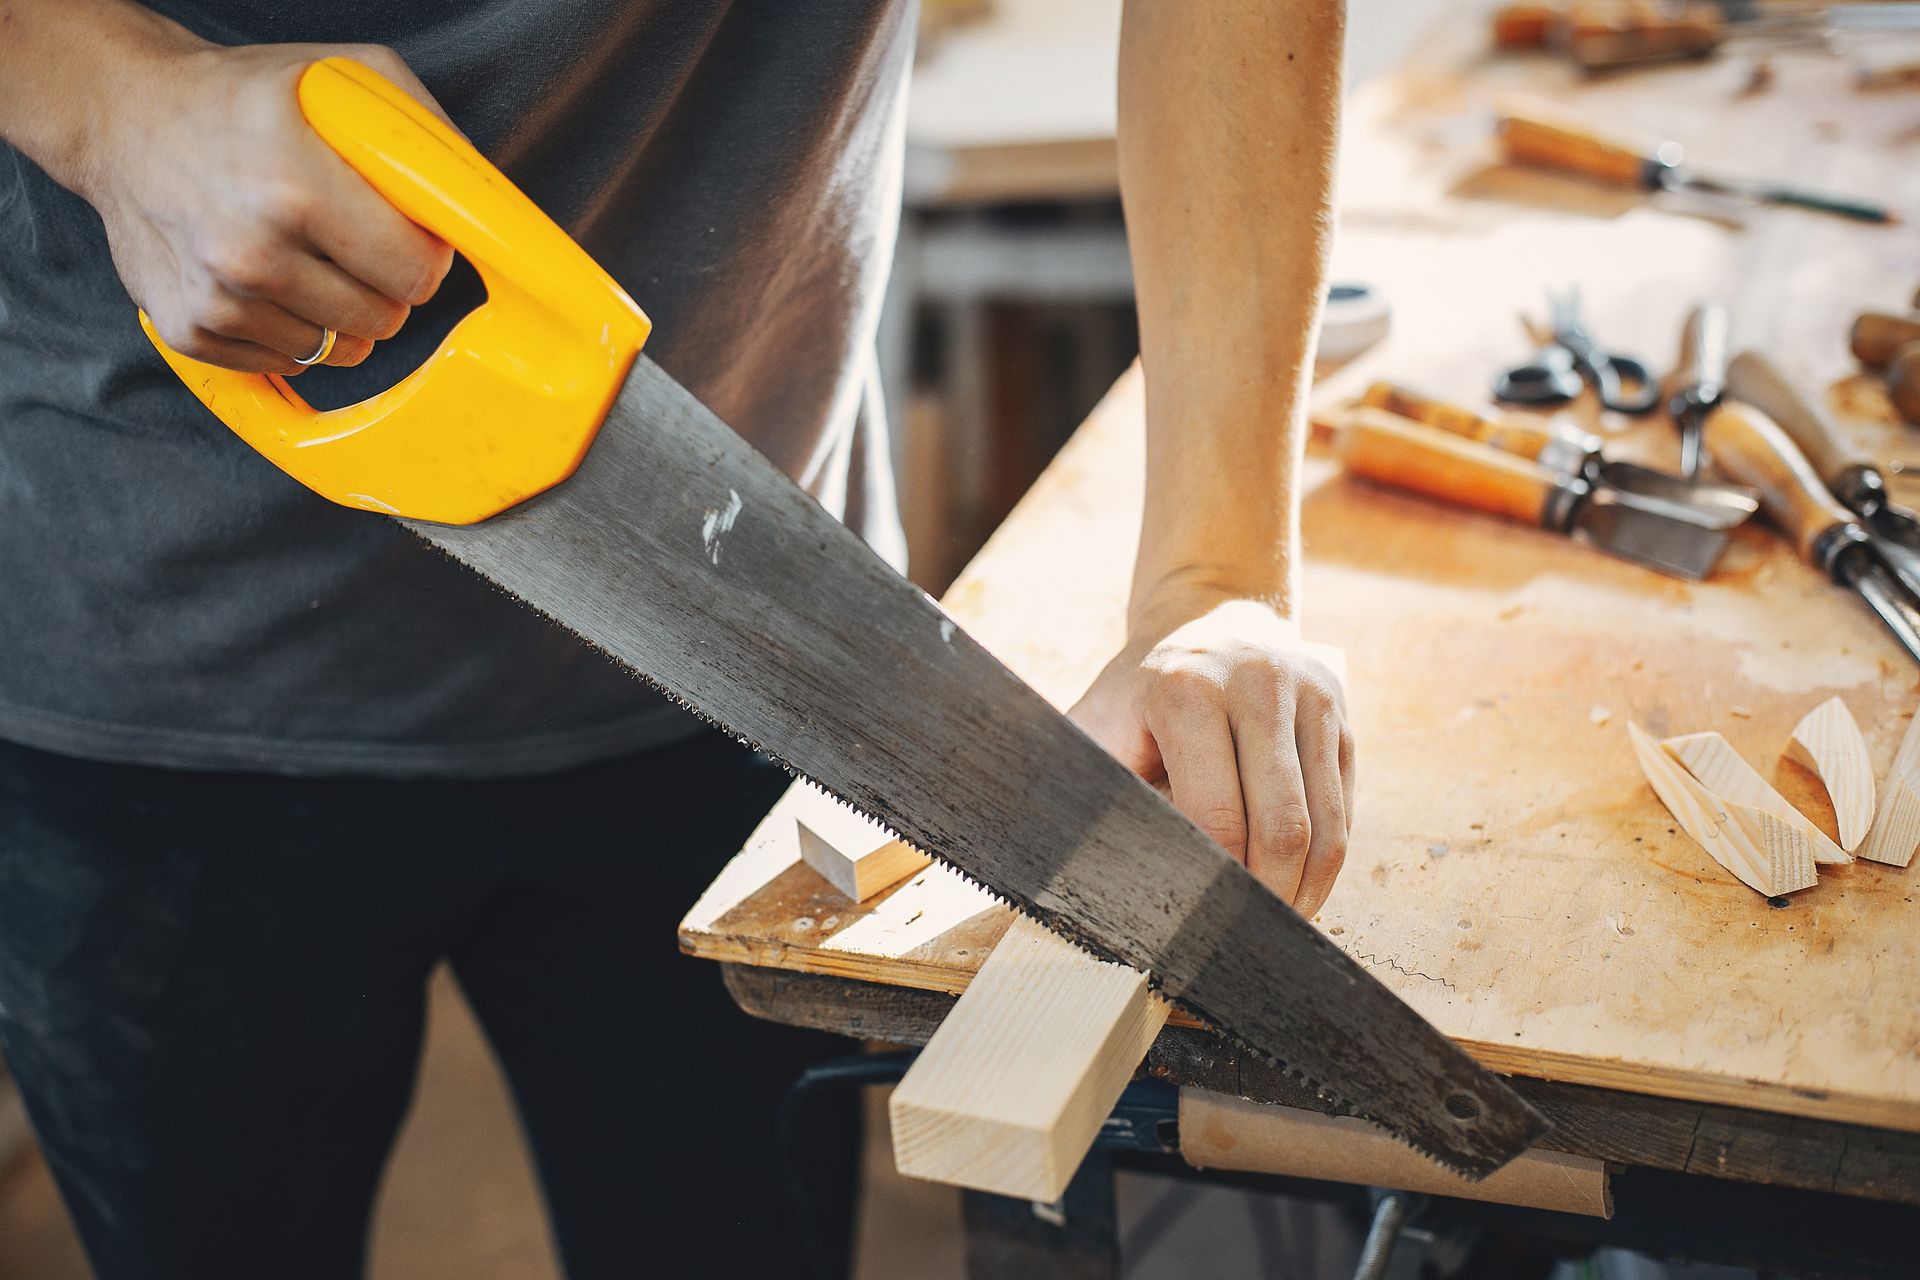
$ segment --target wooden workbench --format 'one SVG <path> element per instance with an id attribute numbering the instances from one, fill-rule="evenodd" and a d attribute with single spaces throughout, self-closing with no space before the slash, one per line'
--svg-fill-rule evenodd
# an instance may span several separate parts
<path id="1" fill-rule="evenodd" d="M 1360 763 L 1358 817 L 1346 868 L 1317 925 L 1482 1063 L 1511 1075 L 1559 1126 L 1545 1144 L 1621 1162 L 1920 1204 L 1920 870 L 1855 864 L 1776 909 L 1733 880 L 1682 834 L 1640 777 L 1625 735 L 1629 718 L 1662 735 L 1715 727 L 1831 832 L 1819 785 L 1776 759 L 1795 720 L 1829 694 L 1846 699 L 1883 768 L 1914 709 L 1920 674 L 1860 602 L 1818 578 L 1763 527 L 1743 531 L 1710 582 L 1689 587 L 1538 532 L 1367 486 L 1315 455 L 1305 473 L 1306 634 L 1346 649 Z M 1763 211 L 1743 229 L 1625 194 L 1500 166 L 1484 136 L 1487 104 L 1504 88 L 1545 93 L 1596 119 L 1683 139 L 1701 164 L 1852 188 L 1920 210 L 1920 96 L 1854 94 L 1839 62 L 1776 54 L 1772 88 L 1746 93 L 1749 67 L 1735 58 L 1584 84 L 1548 60 L 1491 61 L 1466 29 L 1425 47 L 1421 66 L 1370 86 L 1349 107 L 1336 274 L 1382 285 L 1395 305 L 1394 336 L 1319 386 L 1332 401 L 1383 375 L 1475 399 L 1498 364 L 1527 354 L 1516 314 L 1541 311 L 1543 289 L 1578 282 L 1600 340 L 1667 366 L 1686 310 L 1714 294 L 1735 303 L 1736 345 L 1763 342 L 1792 374 L 1825 387 L 1863 441 L 1888 461 L 1913 444 L 1845 353 L 1846 327 L 1860 307 L 1901 308 L 1920 279 L 1920 237 L 1798 211 Z M 788 796 L 684 921 L 682 948 L 724 962 L 742 1004 L 768 1015 L 878 1038 L 920 1041 L 1005 928 L 1006 913 L 938 868 L 859 908 L 798 864 L 793 820 L 823 798 L 802 787 Z M 1141 384 L 1137 370 L 1121 381 L 945 599 L 951 613 L 1048 698 L 1067 705 L 1118 644 L 1141 490 Z M 1204 1032 L 1174 1025 L 1149 1061 L 1167 1077 L 1310 1106 L 1281 1076 L 1239 1059 Z M 1671 429 L 1660 420 L 1621 433 L 1623 450 L 1672 462 Z"/>

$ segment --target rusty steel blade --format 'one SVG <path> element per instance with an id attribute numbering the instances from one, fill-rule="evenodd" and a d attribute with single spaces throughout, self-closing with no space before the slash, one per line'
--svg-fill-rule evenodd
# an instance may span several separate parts
<path id="1" fill-rule="evenodd" d="M 1097 954 L 1147 972 L 1159 989 L 1189 1012 L 1313 1082 L 1332 1100 L 1468 1176 L 1484 1176 L 1545 1131 L 1539 1115 L 1267 890 L 1164 800 L 1019 680 L 669 376 L 641 358 L 577 475 L 553 490 L 474 527 L 411 525 L 423 537 L 604 650 L 674 697 Z"/>

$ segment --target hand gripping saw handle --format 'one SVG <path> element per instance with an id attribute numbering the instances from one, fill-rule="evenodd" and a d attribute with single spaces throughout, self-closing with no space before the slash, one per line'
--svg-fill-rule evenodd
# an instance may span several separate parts
<path id="1" fill-rule="evenodd" d="M 341 505 L 457 526 L 479 522 L 567 479 L 583 459 L 651 328 L 639 307 L 573 240 L 459 134 L 402 90 L 354 60 L 334 56 L 309 66 L 298 83 L 298 101 L 308 123 L 346 162 L 409 219 L 440 237 L 473 264 L 487 287 L 487 300 L 458 323 L 424 364 L 388 390 L 343 409 L 315 411 L 282 376 L 238 372 L 193 360 L 168 348 L 143 312 L 141 325 L 177 375 L 202 402 L 253 448 L 310 489 Z"/>

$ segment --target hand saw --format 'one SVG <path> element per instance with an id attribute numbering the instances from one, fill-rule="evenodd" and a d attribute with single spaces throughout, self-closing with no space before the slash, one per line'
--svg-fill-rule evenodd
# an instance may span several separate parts
<path id="1" fill-rule="evenodd" d="M 159 348 L 188 387 L 238 435 L 295 478 L 334 502 L 396 516 L 414 532 L 616 658 L 675 699 L 1097 954 L 1138 968 L 1192 1014 L 1308 1079 L 1330 1100 L 1471 1177 L 1492 1171 L 1546 1128 L 1523 1102 L 1298 916 L 1166 802 L 1013 675 L 667 374 L 637 353 L 650 324 L 622 289 L 476 150 L 372 70 L 332 58 L 308 68 L 297 87 L 303 113 L 315 131 L 403 213 L 465 254 L 487 283 L 488 300 L 454 327 L 432 359 L 392 388 L 358 405 L 316 413 L 281 379 L 221 370 Z"/>

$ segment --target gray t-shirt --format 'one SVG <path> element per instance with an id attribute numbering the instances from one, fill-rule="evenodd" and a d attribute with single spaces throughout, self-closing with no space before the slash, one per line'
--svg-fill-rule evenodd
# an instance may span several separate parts
<path id="1" fill-rule="evenodd" d="M 106 760 L 195 768 L 379 774 L 511 774 L 560 768 L 682 736 L 692 723 L 601 656 L 380 517 L 329 505 L 250 451 L 177 383 L 141 334 L 94 211 L 0 144 L 0 737 L 47 750 Z M 647 353 L 892 560 L 902 556 L 871 347 L 892 241 L 914 6 L 879 0 L 332 0 L 318 4 L 167 0 L 151 5 L 220 44 L 371 41 L 394 46 L 473 141 L 608 269 L 656 322 Z M 309 373 L 300 389 L 322 405 L 354 400 L 415 368 L 478 294 L 471 274 L 450 284 L 361 370 Z"/>

